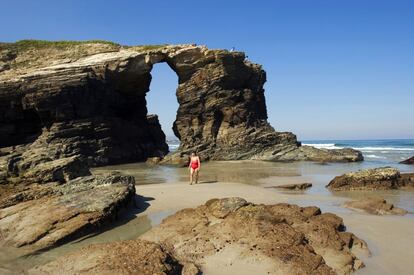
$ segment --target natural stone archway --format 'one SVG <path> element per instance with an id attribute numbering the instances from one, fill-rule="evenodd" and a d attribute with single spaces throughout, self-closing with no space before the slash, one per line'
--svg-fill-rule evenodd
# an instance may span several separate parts
<path id="1" fill-rule="evenodd" d="M 211 50 L 203 46 L 185 45 L 150 47 L 108 48 L 101 44 L 88 44 L 60 49 L 49 48 L 22 50 L 9 45 L 2 45 L 0 58 L 8 57 L 0 72 L 0 131 L 2 135 L 0 147 L 8 146 L 9 139 L 25 140 L 28 131 L 16 131 L 16 126 L 26 111 L 32 110 L 41 121 L 42 133 L 33 143 L 8 149 L 4 147 L 1 152 L 8 155 L 0 159 L 0 166 L 7 167 L 7 171 L 20 176 L 40 163 L 75 156 L 93 166 L 144 160 L 150 157 L 164 157 L 169 150 L 156 117 L 147 118 L 146 97 L 151 80 L 151 70 L 154 64 L 166 62 L 178 76 L 179 83 L 176 93 L 179 106 L 174 124 L 174 132 L 181 142 L 179 150 L 165 160 L 171 162 L 196 149 L 203 159 L 219 160 L 242 159 L 342 161 L 357 161 L 362 159 L 361 153 L 353 150 L 323 150 L 299 145 L 294 134 L 287 132 L 277 132 L 268 124 L 263 85 L 266 80 L 266 75 L 262 67 L 247 60 L 243 52 L 230 52 L 226 50 Z"/>

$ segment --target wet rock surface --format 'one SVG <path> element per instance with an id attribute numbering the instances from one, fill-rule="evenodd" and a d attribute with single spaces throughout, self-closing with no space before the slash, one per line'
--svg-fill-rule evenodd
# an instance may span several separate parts
<path id="1" fill-rule="evenodd" d="M 34 275 L 49 274 L 130 274 L 161 275 L 176 275 L 180 274 L 187 275 L 198 275 L 198 269 L 194 265 L 179 263 L 176 259 L 166 252 L 158 245 L 154 243 L 141 240 L 132 240 L 130 241 L 123 241 L 106 244 L 95 244 L 87 246 L 79 250 L 66 255 L 42 266 L 35 267 L 28 271 L 28 274 Z"/>
<path id="2" fill-rule="evenodd" d="M 5 185 L 0 186 L 3 192 L 0 198 L 0 246 L 25 247 L 34 251 L 52 247 L 95 231 L 101 226 L 114 220 L 118 212 L 129 205 L 135 197 L 135 182 L 132 176 L 107 175 L 105 176 L 87 176 L 74 179 L 64 184 L 57 183 L 22 185 L 13 186 Z"/>
<path id="3" fill-rule="evenodd" d="M 382 167 L 378 168 L 361 170 L 360 171 L 347 173 L 340 176 L 335 177 L 326 187 L 332 190 L 379 190 L 392 189 L 407 188 L 414 187 L 414 174 L 412 173 L 401 174 L 398 169 L 393 168 L 389 167 Z"/>
<path id="4" fill-rule="evenodd" d="M 353 208 L 362 210 L 370 214 L 379 215 L 404 215 L 408 213 L 405 209 L 399 208 L 394 206 L 393 204 L 389 203 L 384 199 L 372 198 L 367 198 L 369 199 L 365 199 L 356 201 L 349 201 L 344 203 L 344 206 L 348 208 Z"/>
<path id="5" fill-rule="evenodd" d="M 349 274 L 365 265 L 353 254 L 356 250 L 368 252 L 365 242 L 350 232 L 346 232 L 342 219 L 334 214 L 328 213 L 322 214 L 318 207 L 301 207 L 289 204 L 261 205 L 252 204 L 240 198 L 211 199 L 204 205 L 191 209 L 184 209 L 165 219 L 159 226 L 144 234 L 141 238 L 159 243 L 164 250 L 172 252 L 179 261 L 191 262 L 200 267 L 202 272 L 215 272 L 219 271 L 226 274 L 237 274 L 238 269 L 245 271 L 251 268 L 258 274 Z"/>
<path id="6" fill-rule="evenodd" d="M 409 164 L 413 165 L 414 163 L 414 156 L 410 158 L 400 162 L 402 164 Z"/>
<path id="7" fill-rule="evenodd" d="M 274 186 L 266 187 L 268 188 L 272 188 L 288 190 L 305 190 L 312 187 L 312 184 L 310 183 L 299 183 L 297 184 L 283 184 Z"/>

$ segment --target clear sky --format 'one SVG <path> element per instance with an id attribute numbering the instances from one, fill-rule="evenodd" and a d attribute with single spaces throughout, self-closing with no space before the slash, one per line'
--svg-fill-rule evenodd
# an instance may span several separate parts
<path id="1" fill-rule="evenodd" d="M 14 0 L 0 0 L 2 12 L 0 19 L 0 41 L 9 42 L 22 39 L 73 40 L 98 39 L 111 40 L 125 45 L 140 44 L 188 43 L 204 44 L 211 48 L 234 48 L 245 51 L 251 61 L 262 64 L 267 73 L 266 96 L 269 121 L 278 130 L 295 132 L 301 140 L 316 139 L 414 138 L 414 1 L 392 0 L 301 0 L 270 1 L 233 0 L 209 1 L 165 0 L 139 1 L 51 0 L 24 1 Z M 148 98 L 150 112 L 159 114 L 163 128 L 168 135 L 172 134 L 171 127 L 177 107 L 175 96 L 177 77 L 165 64 L 158 64 L 154 67 L 153 80 Z"/>

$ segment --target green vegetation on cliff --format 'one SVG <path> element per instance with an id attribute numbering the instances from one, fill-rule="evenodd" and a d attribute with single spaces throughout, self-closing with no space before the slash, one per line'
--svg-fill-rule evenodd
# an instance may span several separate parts
<path id="1" fill-rule="evenodd" d="M 18 51 L 23 51 L 33 49 L 43 49 L 50 48 L 65 49 L 70 48 L 76 46 L 81 46 L 93 44 L 97 44 L 104 45 L 110 48 L 119 49 L 120 47 L 131 48 L 144 51 L 157 49 L 162 48 L 169 44 L 142 45 L 127 46 L 123 46 L 117 43 L 111 41 L 101 40 L 87 40 L 79 41 L 63 40 L 59 41 L 37 40 L 27 39 L 25 40 L 20 40 L 13 43 L 0 43 L 0 49 L 6 49 Z"/>
<path id="2" fill-rule="evenodd" d="M 146 52 L 161 49 L 169 45 L 167 44 L 153 45 L 146 45 L 124 46 L 114 42 L 102 40 L 94 40 L 74 41 L 64 40 L 60 41 L 34 40 L 28 39 L 30 40 L 20 40 L 13 43 L 0 43 L 0 72 L 8 71 L 9 73 L 16 69 L 27 68 L 32 68 L 45 66 L 59 60 L 65 60 L 64 62 L 71 62 L 83 57 L 100 53 L 115 52 L 121 49 L 133 49 L 131 50 Z"/>
<path id="3" fill-rule="evenodd" d="M 153 45 L 143 45 L 131 46 L 127 46 L 127 48 L 131 48 L 135 50 L 148 51 L 152 50 L 156 50 L 168 46 L 168 44 L 157 44 Z"/>
<path id="4" fill-rule="evenodd" d="M 116 43 L 110 41 L 100 40 L 95 40 L 75 41 L 71 41 L 65 40 L 59 41 L 37 40 L 20 40 L 14 43 L 7 43 L 6 45 L 11 48 L 13 48 L 19 51 L 20 50 L 25 50 L 33 48 L 37 49 L 46 48 L 66 48 L 78 45 L 91 44 L 105 44 L 110 46 L 119 47 L 120 47 L 120 45 Z"/>

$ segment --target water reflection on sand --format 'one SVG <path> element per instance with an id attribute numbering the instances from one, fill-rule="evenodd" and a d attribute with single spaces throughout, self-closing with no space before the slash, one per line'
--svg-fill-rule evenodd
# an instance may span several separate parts
<path id="1" fill-rule="evenodd" d="M 389 191 L 364 191 L 342 192 L 331 192 L 324 187 L 335 176 L 351 171 L 379 166 L 374 162 L 325 164 L 306 162 L 280 163 L 257 161 L 216 161 L 201 164 L 200 183 L 224 183 L 233 182 L 268 187 L 279 184 L 311 182 L 313 187 L 304 191 L 284 191 L 268 188 L 276 194 L 282 194 L 288 198 L 288 202 L 304 206 L 317 205 L 324 211 L 333 212 L 350 218 L 353 211 L 342 207 L 343 202 L 350 199 L 357 199 L 369 197 L 382 197 L 402 208 L 414 212 L 414 192 L 393 190 Z M 136 200 L 138 208 L 133 207 L 124 213 L 116 224 L 111 227 L 105 228 L 98 234 L 92 235 L 39 254 L 31 254 L 24 256 L 28 252 L 20 248 L 3 249 L 0 253 L 0 273 L 6 273 L 12 270 L 17 273 L 38 264 L 45 263 L 68 252 L 92 243 L 110 242 L 120 240 L 134 239 L 149 230 L 153 226 L 160 223 L 163 218 L 174 213 L 174 210 L 148 214 L 141 213 L 151 204 L 151 198 L 141 197 L 137 195 Z M 188 181 L 188 169 L 184 167 L 180 168 L 165 166 L 150 165 L 143 163 L 132 163 L 120 165 L 103 167 L 93 169 L 93 173 L 98 174 L 116 171 L 123 174 L 131 175 L 135 177 L 138 191 L 140 185 L 165 184 Z M 414 172 L 414 166 L 391 164 L 403 172 Z M 414 219 L 413 215 L 407 215 L 404 219 Z M 358 231 L 358 226 L 354 226 L 353 230 Z M 352 225 L 353 220 L 345 221 Z"/>
<path id="2" fill-rule="evenodd" d="M 345 210 L 337 208 L 344 199 L 357 199 L 367 197 L 382 197 L 399 206 L 405 208 L 410 211 L 414 212 L 414 192 L 397 190 L 381 191 L 332 192 L 325 188 L 329 181 L 335 177 L 344 173 L 369 168 L 378 167 L 378 163 L 372 162 L 350 163 L 335 163 L 327 164 L 323 163 L 303 162 L 280 163 L 259 161 L 212 161 L 214 162 L 203 163 L 200 173 L 200 183 L 223 182 L 234 182 L 269 187 L 277 184 L 300 183 L 309 182 L 313 184 L 312 188 L 304 191 L 290 191 L 274 190 L 277 192 L 292 195 L 291 203 L 297 203 L 301 205 L 308 204 L 320 205 L 323 210 L 332 211 L 335 209 L 341 212 Z M 180 168 L 167 166 L 153 165 L 149 165 L 144 163 L 133 163 L 120 165 L 96 168 L 92 171 L 97 174 L 112 171 L 117 171 L 123 174 L 134 175 L 137 185 L 150 184 L 184 182 L 188 181 L 188 169 L 185 167 Z M 414 172 L 413 166 L 390 163 L 388 164 L 399 169 L 403 172 Z"/>

